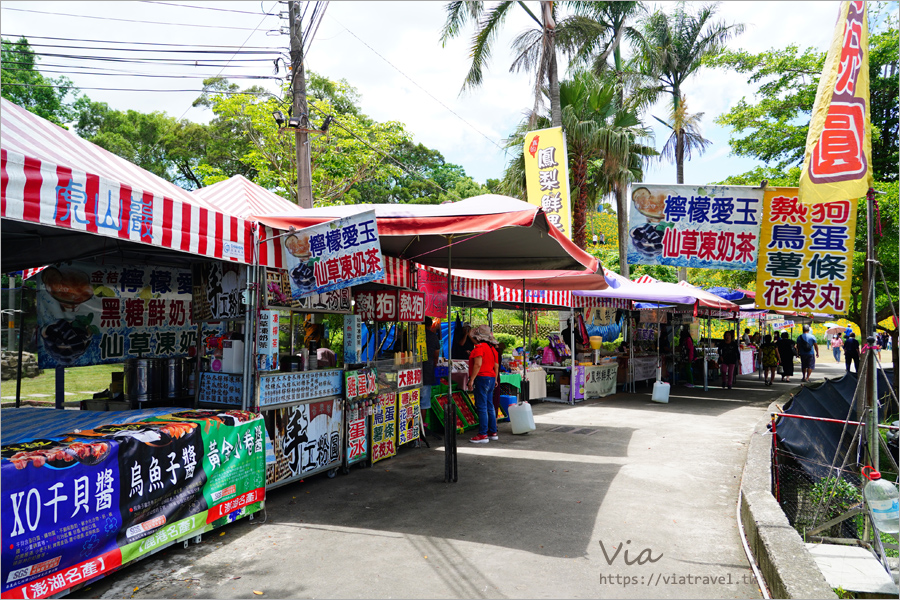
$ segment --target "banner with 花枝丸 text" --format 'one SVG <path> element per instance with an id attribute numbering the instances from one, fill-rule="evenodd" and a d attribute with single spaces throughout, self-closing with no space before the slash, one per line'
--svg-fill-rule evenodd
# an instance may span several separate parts
<path id="1" fill-rule="evenodd" d="M 384 265 L 374 210 L 366 211 L 347 217 L 340 218 L 294 232 L 284 238 L 285 257 L 293 300 L 299 300 L 314 294 L 320 294 L 378 280 L 384 277 Z"/>
<path id="2" fill-rule="evenodd" d="M 572 235 L 571 224 L 571 212 L 566 142 L 561 126 L 528 132 L 525 137 L 524 154 L 527 194 L 527 201 L 542 208 L 546 214 L 549 222 L 571 240 Z"/>
<path id="3" fill-rule="evenodd" d="M 800 177 L 799 197 L 803 204 L 815 204 L 862 197 L 873 184 L 870 115 L 870 96 L 867 3 L 863 1 L 841 2 L 836 25 L 820 78 L 808 132 L 803 166 Z"/>
<path id="4" fill-rule="evenodd" d="M 45 421 L 42 409 L 10 409 L 19 412 L 33 410 L 37 413 L 5 413 L 0 474 L 2 481 L 0 572 L 3 598 L 39 598 L 54 596 L 82 585 L 144 555 L 258 511 L 265 498 L 263 420 L 256 414 L 239 411 L 186 411 L 171 413 L 171 409 L 85 414 L 80 411 L 57 411 L 53 424 Z"/>
<path id="5" fill-rule="evenodd" d="M 679 267 L 753 271 L 756 266 L 759 243 L 759 231 L 762 213 L 763 189 L 738 186 L 657 185 L 640 183 L 633 186 L 631 196 L 629 234 L 626 240 L 629 264 L 665 265 Z"/>
<path id="6" fill-rule="evenodd" d="M 198 334 L 193 311 L 193 278 L 190 270 L 167 267 L 124 265 L 84 261 L 47 268 L 37 275 L 38 359 L 40 368 L 85 366 L 109 363 L 120 363 L 129 358 L 150 358 L 184 356 L 196 348 Z M 222 334 L 224 324 L 203 324 L 203 340 Z"/>
<path id="7" fill-rule="evenodd" d="M 756 306 L 762 308 L 833 314 L 846 314 L 851 301 L 851 283 L 857 212 L 857 200 L 846 200 L 810 205 L 800 204 L 798 188 L 768 188 L 765 193 L 763 224 L 761 231 L 761 248 L 757 273 Z"/>
<path id="8" fill-rule="evenodd" d="M 372 463 L 394 456 L 397 452 L 397 414 L 396 410 L 397 396 L 396 392 L 390 391 L 379 394 L 375 402 L 372 420 Z"/>

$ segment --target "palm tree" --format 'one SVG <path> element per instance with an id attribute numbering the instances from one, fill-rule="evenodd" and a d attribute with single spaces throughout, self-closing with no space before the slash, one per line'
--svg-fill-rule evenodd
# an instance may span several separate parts
<path id="1" fill-rule="evenodd" d="M 700 155 L 713 143 L 709 140 L 703 137 L 700 131 L 700 123 L 705 112 L 691 114 L 687 112 L 687 99 L 683 97 L 676 107 L 674 101 L 671 111 L 669 121 L 665 121 L 654 116 L 656 120 L 669 128 L 672 132 L 660 154 L 660 158 L 673 162 L 677 165 L 679 183 L 683 183 L 683 164 L 685 159 L 690 160 L 693 153 Z"/>
<path id="2" fill-rule="evenodd" d="M 677 113 L 684 97 L 683 83 L 700 68 L 704 58 L 718 53 L 731 38 L 743 32 L 744 24 L 728 24 L 713 20 L 717 4 L 702 6 L 695 15 L 687 11 L 683 2 L 675 10 L 670 16 L 658 10 L 646 20 L 640 46 L 640 53 L 645 73 L 654 75 L 660 82 L 662 91 L 671 94 L 673 102 L 673 112 Z M 685 155 L 682 138 L 677 138 L 675 154 L 678 184 L 683 184 L 683 160 Z"/>
<path id="3" fill-rule="evenodd" d="M 744 24 L 728 24 L 713 19 L 718 4 L 711 4 L 700 7 L 696 14 L 687 11 L 682 1 L 670 16 L 659 10 L 649 17 L 644 25 L 643 37 L 639 41 L 640 51 L 644 72 L 657 78 L 661 84 L 660 89 L 672 95 L 673 115 L 679 115 L 679 106 L 684 100 L 683 87 L 684 82 L 701 67 L 704 58 L 718 53 L 731 38 L 743 32 Z M 685 135 L 676 135 L 674 153 L 678 185 L 684 183 Z M 686 280 L 688 270 L 680 268 L 678 274 L 679 280 Z"/>
<path id="4" fill-rule="evenodd" d="M 654 149 L 639 144 L 639 139 L 649 135 L 634 112 L 620 106 L 617 101 L 615 85 L 606 85 L 589 72 L 582 72 L 560 84 L 560 97 L 562 126 L 566 132 L 571 195 L 573 241 L 581 248 L 585 247 L 586 210 L 595 205 L 598 198 L 627 184 L 631 178 L 640 179 L 645 158 L 656 153 Z M 525 136 L 534 121 L 538 127 L 549 125 L 547 116 L 537 117 L 532 115 L 522 123 L 507 141 L 507 148 L 518 150 L 508 166 L 500 189 L 508 195 L 525 197 L 524 155 L 520 152 Z"/>

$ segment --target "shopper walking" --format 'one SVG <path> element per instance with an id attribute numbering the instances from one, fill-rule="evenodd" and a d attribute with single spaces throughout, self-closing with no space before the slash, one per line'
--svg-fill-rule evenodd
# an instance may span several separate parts
<path id="1" fill-rule="evenodd" d="M 853 362 L 855 368 L 854 372 L 858 373 L 859 371 L 860 345 L 852 330 L 844 346 L 844 353 L 846 370 L 849 374 L 851 361 Z"/>
<path id="2" fill-rule="evenodd" d="M 772 342 L 772 335 L 766 334 L 760 350 L 764 375 L 764 385 L 771 386 L 774 381 L 774 377 L 776 373 L 777 367 L 781 359 L 780 358 L 776 344 Z"/>
<path id="3" fill-rule="evenodd" d="M 478 414 L 479 424 L 479 434 L 471 438 L 470 442 L 480 444 L 499 439 L 495 412 L 493 402 L 493 393 L 497 378 L 497 372 L 499 368 L 496 351 L 493 346 L 498 344 L 491 331 L 487 325 L 480 325 L 472 330 L 470 335 L 476 343 L 469 357 L 469 374 L 466 390 L 474 390 L 476 410 Z"/>
<path id="4" fill-rule="evenodd" d="M 723 342 L 718 345 L 720 370 L 722 374 L 722 387 L 732 389 L 734 382 L 735 372 L 740 355 L 740 350 L 738 344 L 734 338 L 734 332 L 728 330 L 725 334 Z"/>
<path id="5" fill-rule="evenodd" d="M 794 343 L 787 332 L 782 332 L 781 336 L 777 343 L 778 350 L 781 361 L 782 371 L 782 381 L 790 383 L 790 378 L 793 374 L 794 365 L 793 364 L 793 359 L 795 355 L 794 349 Z"/>
<path id="6" fill-rule="evenodd" d="M 841 353 L 841 349 L 844 345 L 840 333 L 833 336 L 831 343 L 831 348 L 836 362 L 840 362 Z"/>
<path id="7" fill-rule="evenodd" d="M 802 377 L 801 381 L 808 382 L 815 367 L 816 360 L 819 356 L 819 348 L 815 337 L 810 334 L 810 326 L 807 324 L 803 326 L 803 332 L 797 339 L 797 347 L 799 356 L 801 360 L 801 371 Z"/>

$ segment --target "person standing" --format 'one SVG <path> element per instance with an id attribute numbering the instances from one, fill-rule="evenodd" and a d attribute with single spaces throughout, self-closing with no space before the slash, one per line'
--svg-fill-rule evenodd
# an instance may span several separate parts
<path id="1" fill-rule="evenodd" d="M 836 363 L 840 363 L 841 349 L 844 344 L 840 334 L 836 334 L 838 335 L 834 335 L 831 341 L 831 347 Z"/>
<path id="2" fill-rule="evenodd" d="M 751 344 L 751 340 L 750 329 L 746 328 L 742 337 L 741 340 L 745 345 L 749 345 Z"/>
<path id="3" fill-rule="evenodd" d="M 782 332 L 781 336 L 777 343 L 778 351 L 782 367 L 782 381 L 790 383 L 790 377 L 793 376 L 794 343 L 787 332 Z"/>
<path id="4" fill-rule="evenodd" d="M 740 350 L 738 344 L 734 338 L 734 332 L 726 331 L 723 342 L 719 344 L 718 348 L 720 369 L 722 374 L 722 387 L 732 389 L 734 381 L 737 364 L 739 360 Z"/>
<path id="5" fill-rule="evenodd" d="M 481 325 L 472 330 L 471 336 L 477 342 L 469 356 L 469 373 L 466 389 L 470 391 L 474 390 L 476 410 L 478 414 L 479 426 L 478 434 L 470 439 L 471 443 L 480 444 L 499 439 L 495 412 L 493 402 L 493 391 L 496 383 L 499 366 L 495 360 L 496 352 L 493 346 L 498 344 L 491 331 L 487 325 Z"/>
<path id="6" fill-rule="evenodd" d="M 772 341 L 772 336 L 766 333 L 763 343 L 760 348 L 760 352 L 762 357 L 762 363 L 764 374 L 764 384 L 769 387 L 773 384 L 776 371 L 778 365 L 781 360 L 777 346 Z"/>
<path id="7" fill-rule="evenodd" d="M 857 374 L 859 371 L 860 345 L 853 332 L 851 331 L 847 340 L 844 346 L 844 353 L 846 370 L 849 374 L 851 361 L 854 363 L 855 371 Z"/>
<path id="8" fill-rule="evenodd" d="M 440 352 L 440 341 L 437 333 L 432 329 L 433 323 L 432 319 L 426 316 L 424 320 L 425 330 L 425 338 L 426 354 L 422 361 L 422 378 L 423 384 L 420 399 L 420 414 L 425 415 L 430 408 L 432 396 L 432 386 L 436 384 L 435 377 L 435 370 Z M 434 435 L 439 435 L 435 431 Z"/>
<path id="9" fill-rule="evenodd" d="M 689 385 L 693 386 L 693 363 L 695 355 L 695 348 L 688 325 L 682 328 L 680 339 L 680 345 L 682 361 L 686 368 Z"/>
<path id="10" fill-rule="evenodd" d="M 797 348 L 801 363 L 801 373 L 802 377 L 801 381 L 808 382 L 815 367 L 815 362 L 819 355 L 819 348 L 815 337 L 810 334 L 810 326 L 807 324 L 803 325 L 803 332 L 797 339 Z"/>

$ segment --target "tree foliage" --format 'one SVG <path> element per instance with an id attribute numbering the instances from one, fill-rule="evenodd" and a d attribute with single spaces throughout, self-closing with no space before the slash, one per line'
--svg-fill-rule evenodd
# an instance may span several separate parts
<path id="1" fill-rule="evenodd" d="M 27 39 L 23 37 L 15 41 L 3 39 L 0 54 L 0 95 L 14 103 L 45 119 L 64 127 L 71 121 L 75 113 L 73 105 L 78 95 L 78 90 L 69 79 L 63 76 L 58 78 L 50 78 L 43 75 L 37 69 L 37 58 Z"/>
<path id="2" fill-rule="evenodd" d="M 759 86 L 753 98 L 743 98 L 729 111 L 714 120 L 718 124 L 731 127 L 733 132 L 729 142 L 733 154 L 754 158 L 779 169 L 802 165 L 809 122 L 826 53 L 810 48 L 801 51 L 795 44 L 754 54 L 744 50 L 725 51 L 705 61 L 709 66 L 733 70 L 748 76 L 748 82 Z M 872 162 L 875 179 L 879 181 L 897 180 L 898 147 L 898 32 L 896 19 L 887 19 L 884 30 L 870 34 L 869 70 L 872 129 Z"/>

